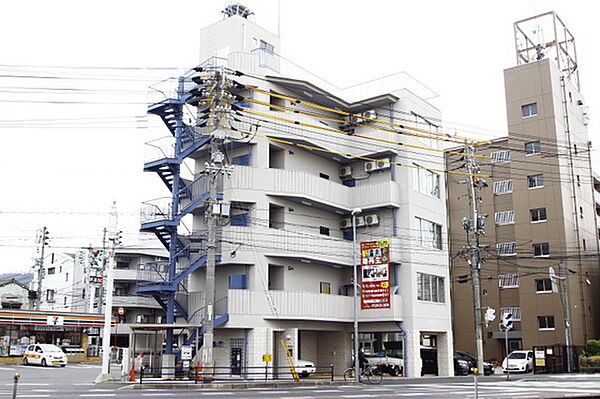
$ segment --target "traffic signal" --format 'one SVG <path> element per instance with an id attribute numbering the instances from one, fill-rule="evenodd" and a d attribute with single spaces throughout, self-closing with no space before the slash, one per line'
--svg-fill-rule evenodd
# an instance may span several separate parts
<path id="1" fill-rule="evenodd" d="M 90 248 L 89 251 L 88 259 L 89 265 L 91 268 L 102 268 L 104 265 L 104 255 L 103 251 L 98 249 Z"/>
<path id="2" fill-rule="evenodd" d="M 102 250 L 97 250 L 96 253 L 95 258 L 96 256 L 96 263 L 100 268 L 104 267 L 105 258 L 104 255 L 104 251 Z"/>
<path id="3" fill-rule="evenodd" d="M 48 231 L 45 226 L 43 229 L 43 234 L 42 239 L 43 245 L 47 246 L 48 244 L 49 246 L 49 231 Z"/>
<path id="4" fill-rule="evenodd" d="M 513 326 L 512 313 L 506 312 L 507 313 L 503 313 L 501 323 L 502 327 L 507 330 L 511 329 Z"/>

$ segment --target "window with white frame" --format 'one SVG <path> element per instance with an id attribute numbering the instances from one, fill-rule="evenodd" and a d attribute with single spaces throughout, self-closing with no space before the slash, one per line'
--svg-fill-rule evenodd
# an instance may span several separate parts
<path id="1" fill-rule="evenodd" d="M 436 173 L 425 168 L 420 167 L 416 169 L 415 178 L 415 186 L 416 190 L 422 193 L 435 198 L 440 198 L 440 175 Z M 416 167 L 420 165 L 415 164 Z"/>
<path id="2" fill-rule="evenodd" d="M 516 255 L 516 242 L 505 242 L 503 243 L 497 243 L 496 246 L 497 251 L 497 255 L 502 256 L 507 256 Z"/>
<path id="3" fill-rule="evenodd" d="M 530 188 L 534 188 L 543 187 L 544 183 L 543 174 L 536 174 L 538 175 L 534 175 L 528 176 L 528 187 Z"/>
<path id="4" fill-rule="evenodd" d="M 442 303 L 445 302 L 444 283 L 444 277 L 422 273 L 417 273 L 418 293 L 418 300 Z"/>
<path id="5" fill-rule="evenodd" d="M 537 209 L 530 209 L 531 221 L 533 223 L 547 221 L 547 215 L 546 208 L 535 208 Z"/>
<path id="6" fill-rule="evenodd" d="M 540 141 L 534 141 L 525 144 L 526 155 L 531 155 L 540 154 L 541 152 L 541 145 Z"/>
<path id="7" fill-rule="evenodd" d="M 507 274 L 503 275 L 499 275 L 499 287 L 502 288 L 518 288 L 519 286 L 519 278 L 518 274 Z"/>
<path id="8" fill-rule="evenodd" d="M 430 248 L 442 249 L 442 226 L 433 222 L 417 217 L 416 216 L 417 241 L 418 245 Z"/>
<path id="9" fill-rule="evenodd" d="M 537 103 L 530 103 L 532 104 L 527 104 L 522 106 L 522 114 L 523 118 L 525 118 L 535 116 L 538 114 L 537 105 Z"/>
<path id="10" fill-rule="evenodd" d="M 492 160 L 491 161 L 492 164 L 496 164 L 510 162 L 510 150 L 504 150 L 500 151 L 492 152 L 491 155 Z"/>
<path id="11" fill-rule="evenodd" d="M 494 182 L 493 187 L 493 193 L 495 194 L 499 194 L 512 193 L 513 189 L 513 180 L 503 180 L 505 181 L 500 181 Z"/>
<path id="12" fill-rule="evenodd" d="M 514 210 L 511 210 L 507 211 L 495 212 L 495 223 L 498 225 L 514 224 L 515 220 L 515 214 Z"/>
<path id="13" fill-rule="evenodd" d="M 535 281 L 536 289 L 536 293 L 553 292 L 552 280 L 549 278 L 546 278 L 542 279 L 536 279 Z"/>
<path id="14" fill-rule="evenodd" d="M 552 316 L 538 316 L 538 329 L 541 330 L 554 330 L 555 328 L 555 322 L 553 314 Z"/>
<path id="15" fill-rule="evenodd" d="M 533 253 L 534 253 L 534 257 L 546 257 L 550 255 L 549 250 L 549 243 L 537 243 L 532 245 Z"/>
<path id="16" fill-rule="evenodd" d="M 514 321 L 521 321 L 521 311 L 520 307 L 503 307 L 500 312 L 501 316 L 502 319 L 505 314 L 511 314 L 511 319 Z"/>

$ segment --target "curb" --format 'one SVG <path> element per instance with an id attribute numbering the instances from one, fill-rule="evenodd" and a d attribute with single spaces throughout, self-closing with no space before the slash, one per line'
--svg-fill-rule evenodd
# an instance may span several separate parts
<path id="1" fill-rule="evenodd" d="M 237 389 L 260 388 L 302 387 L 336 386 L 347 385 L 355 385 L 355 382 L 343 381 L 324 381 L 305 383 L 288 382 L 284 381 L 280 382 L 274 382 L 270 383 L 266 382 L 258 382 L 254 383 L 250 382 L 218 383 L 203 383 L 197 384 L 170 382 L 158 383 L 131 384 L 118 389 L 123 390 L 163 389 Z"/>

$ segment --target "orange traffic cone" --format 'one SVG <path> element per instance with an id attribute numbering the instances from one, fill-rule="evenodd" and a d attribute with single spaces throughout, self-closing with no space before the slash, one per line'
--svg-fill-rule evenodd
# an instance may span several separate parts
<path id="1" fill-rule="evenodd" d="M 134 382 L 136 381 L 135 370 L 134 366 L 132 365 L 130 372 L 129 381 Z"/>

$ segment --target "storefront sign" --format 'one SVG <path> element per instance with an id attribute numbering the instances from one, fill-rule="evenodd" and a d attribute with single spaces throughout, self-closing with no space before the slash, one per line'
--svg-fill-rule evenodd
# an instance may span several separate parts
<path id="1" fill-rule="evenodd" d="M 365 242 L 361 242 L 361 264 L 360 269 L 361 273 L 361 309 L 390 308 L 390 290 L 389 267 L 389 240 L 379 240 L 381 241 Z"/>
<path id="2" fill-rule="evenodd" d="M 60 326 L 64 325 L 64 316 L 60 316 L 51 315 L 47 316 L 47 325 L 54 326 Z"/>
<path id="3" fill-rule="evenodd" d="M 32 329 L 35 331 L 69 331 L 73 332 L 78 331 L 76 327 L 55 326 L 43 325 L 35 325 L 31 326 L 27 326 L 26 325 L 27 329 Z M 26 326 L 21 326 L 24 327 Z"/>
<path id="4" fill-rule="evenodd" d="M 191 360 L 192 358 L 192 346 L 186 345 L 188 346 L 182 346 L 181 349 L 181 359 L 184 360 Z"/>

